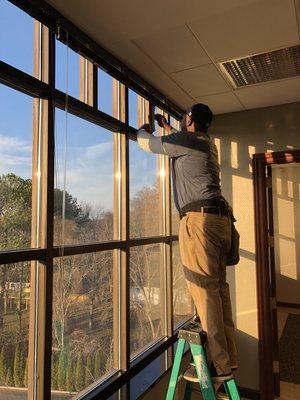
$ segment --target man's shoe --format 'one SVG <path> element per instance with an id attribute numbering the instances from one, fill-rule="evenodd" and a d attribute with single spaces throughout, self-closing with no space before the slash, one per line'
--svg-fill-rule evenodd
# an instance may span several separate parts
<path id="1" fill-rule="evenodd" d="M 214 367 L 212 367 L 211 370 L 211 377 L 213 381 L 214 382 L 218 382 L 222 383 L 223 382 L 234 378 L 232 374 L 233 373 L 225 374 L 217 374 L 217 373 Z M 195 366 L 191 365 L 185 372 L 183 376 L 183 378 L 189 381 L 194 382 L 199 382 L 198 376 L 197 375 Z"/>
<path id="2" fill-rule="evenodd" d="M 227 374 L 218 374 L 213 363 L 212 364 L 210 369 L 212 380 L 215 382 L 221 382 L 221 383 L 228 380 L 233 379 L 233 376 L 231 372 Z M 233 367 L 235 367 L 234 365 Z"/>
<path id="3" fill-rule="evenodd" d="M 226 381 L 234 378 L 232 374 L 233 373 L 228 373 L 230 374 L 223 374 L 215 375 L 213 376 L 212 374 L 212 380 L 215 382 L 224 382 Z"/>
<path id="4" fill-rule="evenodd" d="M 183 378 L 189 381 L 194 382 L 199 382 L 198 376 L 197 375 L 195 366 L 191 365 L 185 372 L 183 376 Z"/>

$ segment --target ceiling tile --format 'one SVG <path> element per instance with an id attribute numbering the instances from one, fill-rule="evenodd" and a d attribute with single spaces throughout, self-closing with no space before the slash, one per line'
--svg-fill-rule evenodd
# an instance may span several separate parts
<path id="1" fill-rule="evenodd" d="M 136 39 L 134 43 L 151 58 L 157 63 L 167 72 L 172 72 L 186 69 L 210 63 L 211 61 L 194 36 L 186 26 L 186 24 L 178 27 L 157 32 L 153 35 L 148 36 Z"/>
<path id="2" fill-rule="evenodd" d="M 250 87 L 246 87 L 235 90 L 235 93 L 241 101 L 247 110 L 248 109 L 263 107 L 300 101 L 300 76 L 295 78 L 257 85 Z"/>
<path id="3" fill-rule="evenodd" d="M 154 0 L 150 1 L 130 0 L 125 3 L 124 0 L 74 0 L 70 1 L 62 0 L 46 0 L 53 6 L 89 34 L 93 31 L 97 33 L 95 37 L 101 45 L 103 35 L 110 31 L 122 36 L 126 39 L 134 39 L 138 37 L 147 35 L 164 29 L 181 25 L 188 21 L 196 20 L 200 14 L 202 18 L 217 14 L 226 10 L 232 9 L 238 6 L 241 0 L 228 0 L 224 1 L 218 0 L 184 0 Z M 243 0 L 243 3 L 252 3 L 256 0 Z"/>
<path id="4" fill-rule="evenodd" d="M 222 61 L 266 51 L 290 45 L 299 42 L 298 30 L 295 9 L 293 0 L 262 0 L 251 4 L 240 6 L 211 17 L 202 19 L 196 22 L 191 22 L 190 26 L 214 61 Z"/>
<path id="5" fill-rule="evenodd" d="M 243 106 L 241 104 L 236 97 L 232 92 L 226 92 L 228 93 L 223 93 L 209 96 L 197 97 L 197 101 L 205 104 L 209 106 L 212 110 L 214 114 L 219 114 L 244 110 Z"/>
<path id="6" fill-rule="evenodd" d="M 174 80 L 186 91 L 192 96 L 197 97 L 220 93 L 228 91 L 229 87 L 213 64 L 209 64 L 211 65 L 207 65 L 171 74 Z"/>

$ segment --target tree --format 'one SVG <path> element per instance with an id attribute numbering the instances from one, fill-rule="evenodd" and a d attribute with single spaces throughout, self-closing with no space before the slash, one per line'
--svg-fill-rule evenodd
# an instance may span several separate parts
<path id="1" fill-rule="evenodd" d="M 7 372 L 6 381 L 6 386 L 13 387 L 14 385 L 13 374 L 12 369 L 13 368 L 9 367 Z"/>
<path id="2" fill-rule="evenodd" d="M 95 379 L 97 379 L 101 376 L 103 365 L 103 359 L 102 352 L 99 350 L 98 350 L 95 355 L 94 368 L 94 375 Z"/>
<path id="3" fill-rule="evenodd" d="M 58 374 L 58 388 L 62 390 L 65 389 L 66 383 L 66 376 L 67 364 L 66 353 L 63 351 L 62 350 L 59 357 Z"/>
<path id="4" fill-rule="evenodd" d="M 63 201 L 65 194 L 65 219 L 72 220 L 76 221 L 77 223 L 82 224 L 88 221 L 90 212 L 90 207 L 78 204 L 77 199 L 67 192 L 57 188 L 54 188 L 54 217 L 62 217 Z"/>
<path id="5" fill-rule="evenodd" d="M 72 392 L 75 390 L 74 383 L 74 364 L 70 356 L 68 358 L 68 363 L 66 377 L 66 389 L 68 392 Z"/>
<path id="6" fill-rule="evenodd" d="M 57 357 L 56 357 L 52 355 L 52 369 L 51 384 L 52 390 L 57 390 L 58 388 L 58 366 Z"/>
<path id="7" fill-rule="evenodd" d="M 92 384 L 94 379 L 93 378 L 93 372 L 92 358 L 90 354 L 88 354 L 87 359 L 85 370 L 85 387 L 86 387 Z"/>
<path id="8" fill-rule="evenodd" d="M 14 362 L 14 369 L 13 373 L 14 381 L 16 387 L 23 387 L 24 377 L 24 357 L 21 349 L 19 345 L 18 344 L 15 351 Z"/>
<path id="9" fill-rule="evenodd" d="M 31 180 L 22 178 L 12 173 L 0 176 L 0 250 L 24 248 L 30 247 L 31 241 L 31 207 L 32 187 Z M 5 300 L 7 293 L 7 289 L 6 284 L 8 280 L 8 274 L 11 269 L 4 265 L 0 268 L 0 332 L 3 332 L 3 321 L 5 309 Z M 21 334 L 21 329 L 18 330 Z"/>
<path id="10" fill-rule="evenodd" d="M 7 369 L 6 354 L 5 347 L 3 346 L 1 350 L 0 357 L 0 385 L 2 385 L 2 386 L 6 384 Z"/>
<path id="11" fill-rule="evenodd" d="M 76 368 L 76 384 L 75 384 L 77 392 L 78 391 L 80 391 L 84 389 L 85 378 L 84 375 L 83 360 L 82 353 L 79 353 L 77 357 Z"/>
<path id="12" fill-rule="evenodd" d="M 25 368 L 24 377 L 24 386 L 25 388 L 28 387 L 28 358 L 26 358 Z"/>
<path id="13" fill-rule="evenodd" d="M 11 173 L 0 176 L 0 239 L 0 249 L 6 249 L 25 248 L 30 246 L 31 230 L 31 212 L 32 190 L 31 179 L 24 179 Z"/>

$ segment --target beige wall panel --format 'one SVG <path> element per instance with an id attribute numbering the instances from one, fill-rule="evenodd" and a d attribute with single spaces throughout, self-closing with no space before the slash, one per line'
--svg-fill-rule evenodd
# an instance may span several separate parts
<path id="1" fill-rule="evenodd" d="M 228 268 L 228 280 L 230 285 L 234 317 L 236 321 L 238 353 L 240 370 L 236 374 L 239 385 L 253 389 L 259 389 L 258 333 L 256 280 L 255 247 L 254 225 L 259 222 L 254 220 L 253 197 L 253 185 L 251 167 L 251 154 L 271 150 L 277 151 L 291 148 L 300 149 L 300 139 L 299 135 L 300 123 L 299 103 L 285 105 L 219 115 L 215 117 L 211 132 L 212 137 L 217 140 L 220 153 L 223 194 L 233 206 L 235 215 L 237 219 L 237 226 L 241 235 L 241 259 L 238 266 Z M 286 192 L 291 194 L 291 185 L 286 184 Z M 293 231 L 290 227 L 285 229 L 285 233 L 290 235 Z"/>

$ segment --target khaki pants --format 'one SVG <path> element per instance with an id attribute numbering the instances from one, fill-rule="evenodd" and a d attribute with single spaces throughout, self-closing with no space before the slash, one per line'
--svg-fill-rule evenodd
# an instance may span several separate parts
<path id="1" fill-rule="evenodd" d="M 237 357 L 234 336 L 235 329 L 232 316 L 229 286 L 226 280 L 226 257 L 231 245 L 231 223 L 230 218 L 226 216 L 196 212 L 189 212 L 182 219 L 180 224 L 179 239 L 180 253 L 188 288 L 197 309 L 203 328 L 207 332 L 209 357 L 213 362 L 218 374 L 226 374 L 231 372 L 231 366 L 237 365 Z"/>

